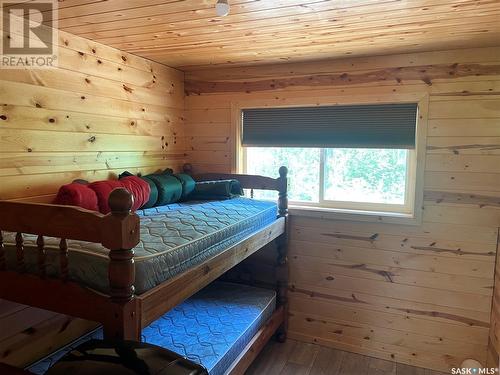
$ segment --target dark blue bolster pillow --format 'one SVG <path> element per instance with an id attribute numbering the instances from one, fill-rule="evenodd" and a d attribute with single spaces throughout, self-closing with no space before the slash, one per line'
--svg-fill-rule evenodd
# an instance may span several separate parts
<path id="1" fill-rule="evenodd" d="M 196 182 L 194 191 L 190 194 L 189 198 L 193 200 L 221 200 L 230 199 L 244 194 L 239 181 L 235 180 L 219 180 L 215 181 L 210 181 Z"/>

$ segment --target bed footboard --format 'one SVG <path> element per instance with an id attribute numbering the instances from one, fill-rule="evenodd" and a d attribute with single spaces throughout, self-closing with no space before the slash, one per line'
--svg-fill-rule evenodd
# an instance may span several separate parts
<path id="1" fill-rule="evenodd" d="M 109 198 L 110 214 L 104 215 L 76 207 L 44 204 L 11 202 L 5 201 L 0 202 L 0 297 L 8 300 L 103 323 L 106 336 L 128 339 L 138 339 L 140 334 L 140 309 L 134 295 L 135 270 L 133 257 L 134 253 L 133 248 L 138 244 L 140 232 L 138 216 L 130 212 L 133 202 L 133 196 L 125 189 L 114 189 Z M 68 280 L 68 255 L 67 240 L 79 240 L 100 243 L 109 250 L 109 263 L 108 274 L 110 289 L 109 296 L 98 293 Z M 57 279 L 46 277 L 46 260 L 45 237 L 59 238 L 60 262 L 60 277 Z M 24 251 L 23 234 L 37 235 L 37 275 L 26 273 Z M 7 250 L 3 242 L 2 231 L 15 232 L 16 269 L 7 269 L 6 254 Z"/>

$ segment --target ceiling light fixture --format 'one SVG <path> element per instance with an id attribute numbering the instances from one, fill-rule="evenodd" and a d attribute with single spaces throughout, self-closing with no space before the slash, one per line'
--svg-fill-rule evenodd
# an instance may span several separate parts
<path id="1" fill-rule="evenodd" d="M 229 6 L 228 0 L 217 0 L 217 2 L 215 6 L 217 16 L 221 17 L 226 16 L 229 14 L 230 8 L 230 4 Z"/>

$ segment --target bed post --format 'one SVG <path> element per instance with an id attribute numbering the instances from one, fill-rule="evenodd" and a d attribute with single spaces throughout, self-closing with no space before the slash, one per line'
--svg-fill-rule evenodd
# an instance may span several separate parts
<path id="1" fill-rule="evenodd" d="M 111 213 L 106 216 L 106 222 L 103 245 L 109 249 L 109 262 L 108 275 L 110 291 L 110 299 L 112 308 L 106 322 L 103 322 L 105 338 L 140 340 L 140 310 L 134 295 L 135 268 L 134 261 L 134 247 L 138 244 L 140 234 L 139 217 L 131 212 L 133 201 L 133 195 L 124 188 L 116 188 L 111 193 L 108 200 Z"/>
<path id="2" fill-rule="evenodd" d="M 189 163 L 185 163 L 183 166 L 183 171 L 185 174 L 192 175 L 193 173 L 193 169 L 191 164 Z"/>
<path id="3" fill-rule="evenodd" d="M 288 235 L 288 198 L 287 194 L 288 182 L 287 176 L 288 170 L 285 166 L 279 168 L 278 189 L 279 194 L 278 203 L 278 217 L 285 217 L 285 232 L 277 238 L 276 242 L 278 255 L 277 260 L 276 272 L 278 305 L 284 307 L 284 319 L 283 324 L 277 329 L 277 338 L 279 342 L 284 342 L 287 336 L 288 322 L 288 300 L 287 296 L 288 286 L 288 261 L 287 257 Z"/>
<path id="4" fill-rule="evenodd" d="M 3 241 L 3 237 L 1 229 L 0 230 L 0 271 L 2 271 L 6 269 L 6 264 L 5 249 Z"/>

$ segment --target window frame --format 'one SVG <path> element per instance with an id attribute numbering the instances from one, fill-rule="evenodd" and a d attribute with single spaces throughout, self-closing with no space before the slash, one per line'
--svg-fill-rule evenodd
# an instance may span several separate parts
<path id="1" fill-rule="evenodd" d="M 324 182 L 325 167 L 324 160 L 325 149 L 322 148 L 320 158 L 320 207 L 359 211 L 373 211 L 403 214 L 412 214 L 414 207 L 414 201 L 412 198 L 414 195 L 415 183 L 414 185 L 416 170 L 416 154 L 415 150 L 408 150 L 406 165 L 407 166 L 405 180 L 405 195 L 403 204 L 396 204 L 369 202 L 347 201 L 340 201 L 324 199 Z"/>
<path id="2" fill-rule="evenodd" d="M 311 103 L 309 98 L 295 98 L 284 103 L 283 99 L 278 97 L 267 100 L 247 100 L 240 102 L 231 102 L 231 108 L 232 136 L 235 141 L 235 155 L 233 159 L 232 170 L 238 173 L 245 173 L 246 165 L 246 155 L 245 148 L 241 143 L 242 119 L 242 110 L 249 108 L 282 107 L 299 106 L 324 105 L 388 104 L 397 103 L 418 103 L 416 131 L 416 142 L 415 149 L 410 149 L 406 180 L 405 205 L 395 205 L 398 210 L 391 210 L 391 204 L 358 202 L 330 201 L 321 201 L 324 191 L 324 149 L 321 149 L 320 161 L 320 202 L 290 202 L 291 214 L 324 218 L 371 221 L 418 225 L 422 222 L 423 208 L 423 184 L 425 165 L 425 157 L 427 130 L 427 123 L 429 94 L 390 94 L 370 95 L 354 97 L 350 96 L 326 97 L 319 103 Z"/>

